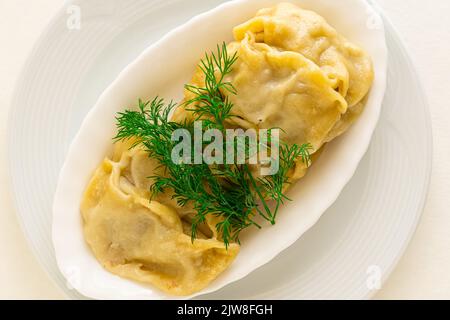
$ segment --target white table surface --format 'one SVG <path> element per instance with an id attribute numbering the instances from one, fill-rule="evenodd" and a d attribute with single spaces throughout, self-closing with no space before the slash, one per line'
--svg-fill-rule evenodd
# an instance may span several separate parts
<path id="1" fill-rule="evenodd" d="M 377 0 L 403 37 L 419 72 L 428 95 L 433 123 L 434 151 L 433 172 L 430 191 L 422 221 L 407 251 L 394 272 L 377 295 L 377 299 L 450 299 L 450 132 L 450 20 L 446 14 L 450 9 L 450 1 L 446 0 Z M 0 299 L 64 299 L 64 295 L 52 282 L 36 261 L 29 249 L 18 223 L 14 210 L 10 193 L 6 160 L 6 136 L 7 118 L 11 96 L 19 73 L 34 43 L 50 19 L 62 4 L 63 0 L 0 0 L 0 151 L 0 193 Z"/>

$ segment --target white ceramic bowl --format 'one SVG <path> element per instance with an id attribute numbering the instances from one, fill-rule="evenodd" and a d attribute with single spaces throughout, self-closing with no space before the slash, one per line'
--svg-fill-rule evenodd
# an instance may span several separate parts
<path id="1" fill-rule="evenodd" d="M 116 134 L 115 119 L 116 113 L 136 104 L 138 98 L 149 99 L 157 95 L 170 99 L 181 99 L 183 91 L 183 85 L 189 81 L 200 58 L 205 52 L 213 49 L 219 42 L 232 40 L 232 28 L 254 16 L 257 10 L 281 2 L 276 0 L 236 0 L 224 4 L 208 12 L 198 16 L 171 32 L 144 52 L 138 59 L 128 66 L 102 95 L 85 119 L 71 146 L 65 163 L 61 171 L 53 208 L 53 239 L 58 266 L 70 285 L 85 296 L 100 299 L 160 299 L 173 298 L 150 286 L 142 285 L 116 276 L 104 270 L 92 254 L 83 237 L 80 204 L 84 191 L 95 169 L 112 148 L 112 137 Z M 344 135 L 330 144 L 322 156 L 306 177 L 289 194 L 294 201 L 285 206 L 279 216 L 276 225 L 259 230 L 246 232 L 242 238 L 241 252 L 231 267 L 206 288 L 194 296 L 212 292 L 242 278 L 271 260 L 292 244 L 316 223 L 326 209 L 331 206 L 354 173 L 360 161 L 367 150 L 379 117 L 386 86 L 387 54 L 382 21 L 376 12 L 363 0 L 297 0 L 292 2 L 319 13 L 342 34 L 368 51 L 373 59 L 376 77 L 365 111 L 357 123 Z"/>

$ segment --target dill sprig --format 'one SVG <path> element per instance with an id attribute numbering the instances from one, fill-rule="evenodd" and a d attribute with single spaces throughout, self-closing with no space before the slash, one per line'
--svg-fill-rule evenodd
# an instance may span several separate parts
<path id="1" fill-rule="evenodd" d="M 232 71 L 232 67 L 237 59 L 237 53 L 231 56 L 228 53 L 226 44 L 224 42 L 221 47 L 218 44 L 216 53 L 209 54 L 205 54 L 205 58 L 201 61 L 199 67 L 205 76 L 205 87 L 200 87 L 189 84 L 185 85 L 185 89 L 194 94 L 194 97 L 184 103 L 188 108 L 185 110 L 193 112 L 197 116 L 197 120 L 203 119 L 204 125 L 208 128 L 218 128 L 223 130 L 225 121 L 232 117 L 231 110 L 233 106 L 224 92 L 236 94 L 234 86 L 229 82 L 225 82 L 225 77 Z M 195 108 L 188 107 L 194 105 Z"/>
<path id="2" fill-rule="evenodd" d="M 280 166 L 278 172 L 271 176 L 266 176 L 257 180 L 265 191 L 266 197 L 274 201 L 275 201 L 275 209 L 271 213 L 271 223 L 274 224 L 280 206 L 284 204 L 285 200 L 292 201 L 283 192 L 285 185 L 290 183 L 288 176 L 289 172 L 294 166 L 299 157 L 308 168 L 311 164 L 311 157 L 310 155 L 313 148 L 309 143 L 300 146 L 296 144 L 291 146 L 287 144 L 283 143 L 280 149 L 280 156 L 279 154 Z"/>
<path id="3" fill-rule="evenodd" d="M 133 146 L 143 145 L 150 157 L 156 159 L 164 170 L 164 175 L 149 177 L 155 180 L 151 187 L 151 191 L 154 196 L 167 190 L 171 191 L 179 206 L 193 205 L 196 215 L 193 220 L 191 234 L 192 241 L 196 240 L 199 225 L 205 222 L 209 214 L 222 218 L 216 227 L 227 249 L 231 242 L 240 243 L 239 236 L 241 231 L 251 226 L 260 227 L 255 221 L 255 216 L 259 215 L 274 225 L 279 207 L 289 198 L 283 193 L 285 185 L 289 183 L 289 173 L 299 158 L 309 167 L 311 146 L 307 144 L 301 146 L 284 144 L 280 145 L 279 170 L 275 175 L 262 178 L 254 178 L 248 164 L 236 165 L 216 165 L 181 163 L 174 163 L 172 159 L 172 151 L 176 144 L 172 139 L 172 134 L 178 129 L 188 130 L 194 138 L 194 121 L 203 120 L 204 130 L 211 129 L 225 130 L 226 121 L 231 118 L 233 105 L 226 94 L 236 94 L 236 90 L 231 83 L 225 81 L 225 77 L 230 73 L 237 58 L 236 54 L 229 56 L 225 42 L 215 53 L 207 54 L 199 66 L 205 76 L 205 87 L 186 85 L 186 89 L 193 94 L 193 98 L 183 103 L 187 111 L 192 112 L 195 120 L 186 120 L 181 123 L 170 121 L 170 114 L 176 106 L 173 102 L 167 104 L 159 98 L 146 102 L 139 100 L 137 111 L 130 110 L 117 114 L 117 123 L 118 133 L 114 140 L 119 141 L 135 139 Z M 275 209 L 270 209 L 269 201 L 275 201 Z"/>

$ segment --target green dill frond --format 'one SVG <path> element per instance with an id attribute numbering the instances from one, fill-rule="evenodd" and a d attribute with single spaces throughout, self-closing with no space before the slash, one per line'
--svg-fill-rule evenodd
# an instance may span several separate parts
<path id="1" fill-rule="evenodd" d="M 205 87 L 200 87 L 186 84 L 185 89 L 193 94 L 194 98 L 185 102 L 188 111 L 192 112 L 196 116 L 197 120 L 202 119 L 209 118 L 213 119 L 213 123 L 207 123 L 211 126 L 221 127 L 223 130 L 225 121 L 232 117 L 231 110 L 233 106 L 228 97 L 223 93 L 237 94 L 236 90 L 231 83 L 225 81 L 225 77 L 232 72 L 232 67 L 237 59 L 237 54 L 229 56 L 227 46 L 224 42 L 221 46 L 217 46 L 217 51 L 205 55 L 199 66 L 205 76 Z"/>
<path id="2" fill-rule="evenodd" d="M 192 221 L 191 236 L 193 242 L 197 238 L 199 226 L 207 221 L 208 214 L 221 218 L 216 228 L 227 249 L 231 242 L 240 243 L 239 236 L 242 231 L 250 226 L 262 228 L 255 220 L 257 214 L 274 225 L 279 207 L 288 199 L 283 192 L 284 187 L 289 181 L 289 172 L 300 157 L 308 167 L 311 163 L 310 153 L 313 148 L 308 144 L 299 146 L 282 144 L 280 151 L 280 164 L 278 173 L 272 176 L 263 178 L 255 178 L 247 164 L 239 165 L 216 165 L 176 163 L 172 162 L 172 151 L 176 144 L 171 137 L 176 129 L 185 129 L 192 133 L 194 129 L 194 121 L 172 122 L 169 117 L 176 106 L 173 102 L 166 103 L 163 99 L 157 97 L 150 101 L 139 100 L 136 110 L 127 110 L 118 114 L 116 118 L 118 132 L 113 141 L 136 140 L 132 147 L 143 146 L 151 158 L 156 159 L 165 174 L 149 177 L 154 181 L 150 189 L 153 197 L 169 190 L 179 206 L 192 205 L 197 213 Z M 228 96 L 236 94 L 236 90 L 231 83 L 225 81 L 226 76 L 232 72 L 232 68 L 237 59 L 237 54 L 230 55 L 224 42 L 216 51 L 205 55 L 199 66 L 205 76 L 205 87 L 186 85 L 186 89 L 194 95 L 192 99 L 183 103 L 186 110 L 192 112 L 197 120 L 201 119 L 205 125 L 204 129 L 216 129 L 225 132 L 225 121 L 231 118 L 233 105 Z M 275 209 L 271 210 L 269 200 L 276 202 Z M 234 145 L 236 151 L 239 145 Z M 225 148 L 222 154 L 227 154 Z"/>

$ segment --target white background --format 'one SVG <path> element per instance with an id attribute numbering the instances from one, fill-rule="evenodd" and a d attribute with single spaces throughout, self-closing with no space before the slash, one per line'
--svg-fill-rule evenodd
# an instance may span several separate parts
<path id="1" fill-rule="evenodd" d="M 433 125 L 434 147 L 433 171 L 430 192 L 422 221 L 406 253 L 392 275 L 376 297 L 380 299 L 450 299 L 450 145 L 450 20 L 447 13 L 450 9 L 450 0 L 377 0 L 402 36 L 416 65 L 429 99 Z M 0 0 L 0 151 L 0 267 L 0 299 L 64 299 L 63 295 L 41 268 L 31 254 L 16 218 L 10 194 L 6 158 L 7 153 L 6 140 L 7 117 L 9 110 L 10 101 L 17 77 L 34 43 L 48 22 L 62 4 L 62 0 Z"/>

